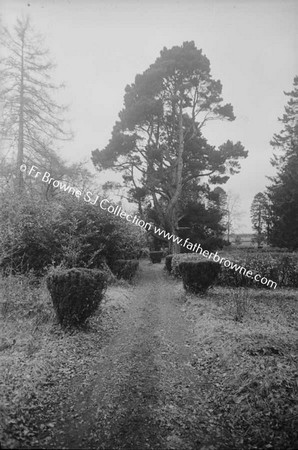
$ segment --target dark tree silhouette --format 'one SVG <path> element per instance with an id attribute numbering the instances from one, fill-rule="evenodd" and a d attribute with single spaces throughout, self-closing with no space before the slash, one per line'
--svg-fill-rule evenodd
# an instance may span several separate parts
<path id="1" fill-rule="evenodd" d="M 280 120 L 283 124 L 283 129 L 279 134 L 275 134 L 271 143 L 276 152 L 271 162 L 273 166 L 277 167 L 277 175 L 271 178 L 272 185 L 268 187 L 268 196 L 271 202 L 272 224 L 272 229 L 270 233 L 270 243 L 276 246 L 285 247 L 294 250 L 298 248 L 298 75 L 294 79 L 293 91 L 284 93 L 289 99 L 285 108 L 285 112 L 283 116 Z"/>
<path id="2" fill-rule="evenodd" d="M 137 75 L 133 84 L 126 87 L 124 106 L 114 127 L 110 141 L 104 149 L 92 151 L 93 164 L 100 170 L 111 168 L 123 172 L 126 185 L 130 188 L 131 199 L 138 203 L 140 215 L 144 214 L 143 207 L 150 199 L 162 225 L 166 230 L 176 234 L 179 218 L 183 209 L 182 196 L 202 182 L 202 176 L 212 183 L 225 183 L 231 174 L 236 173 L 240 170 L 239 158 L 247 157 L 247 153 L 239 142 L 234 144 L 229 140 L 217 149 L 209 144 L 202 134 L 202 128 L 209 120 L 235 120 L 231 104 L 224 104 L 221 96 L 222 84 L 211 77 L 209 59 L 191 42 L 186 42 L 181 46 L 176 46 L 170 49 L 164 48 L 155 62 L 141 75 Z"/>

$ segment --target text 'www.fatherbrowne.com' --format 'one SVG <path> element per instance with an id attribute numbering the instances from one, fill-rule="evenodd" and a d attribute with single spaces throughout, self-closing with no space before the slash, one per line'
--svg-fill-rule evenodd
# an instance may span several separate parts
<path id="1" fill-rule="evenodd" d="M 169 240 L 171 240 L 181 246 L 186 248 L 191 251 L 198 253 L 206 258 L 211 259 L 215 262 L 222 264 L 224 267 L 232 269 L 236 272 L 249 278 L 259 282 L 264 285 L 276 289 L 277 283 L 272 280 L 263 277 L 259 274 L 253 274 L 254 271 L 248 270 L 244 267 L 232 262 L 228 259 L 220 256 L 217 252 L 213 253 L 203 249 L 199 243 L 192 244 L 189 240 L 189 238 L 183 239 L 168 232 L 159 228 L 154 227 L 154 233 Z"/>
<path id="2" fill-rule="evenodd" d="M 93 194 L 90 190 L 84 193 L 80 190 L 70 185 L 68 182 L 60 180 L 55 180 L 47 170 L 42 174 L 36 166 L 32 165 L 28 170 L 26 164 L 22 164 L 20 167 L 21 172 L 25 172 L 31 177 L 36 178 L 41 178 L 41 181 L 72 195 L 78 198 L 82 197 L 84 201 L 91 205 L 99 204 L 100 208 L 131 223 L 140 227 L 146 231 L 151 231 L 156 235 L 186 248 L 190 251 L 201 254 L 205 258 L 211 259 L 215 262 L 222 264 L 223 266 L 234 270 L 240 274 L 259 282 L 262 284 L 275 289 L 277 287 L 277 283 L 258 274 L 253 275 L 253 272 L 235 263 L 233 263 L 228 259 L 217 254 L 217 252 L 213 253 L 203 249 L 199 243 L 194 244 L 190 242 L 189 238 L 183 239 L 162 229 L 157 227 L 153 224 L 140 219 L 134 214 L 126 213 L 121 206 L 113 204 L 110 200 L 105 198 L 99 201 L 100 197 L 101 196 Z"/>

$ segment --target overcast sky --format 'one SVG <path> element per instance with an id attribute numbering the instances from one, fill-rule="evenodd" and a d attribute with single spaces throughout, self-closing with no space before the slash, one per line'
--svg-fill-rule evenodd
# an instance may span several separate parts
<path id="1" fill-rule="evenodd" d="M 47 45 L 57 65 L 56 78 L 67 83 L 62 99 L 70 104 L 69 116 L 75 136 L 73 141 L 62 146 L 61 156 L 71 162 L 90 158 L 92 149 L 106 147 L 114 124 L 122 107 L 125 86 L 133 82 L 136 74 L 141 73 L 156 59 L 164 46 L 169 47 L 193 40 L 211 62 L 211 71 L 214 78 L 222 80 L 224 102 L 232 103 L 236 117 L 235 122 L 215 122 L 205 128 L 204 133 L 212 144 L 219 145 L 228 139 L 242 142 L 250 154 L 242 164 L 241 174 L 233 176 L 223 188 L 241 196 L 241 208 L 244 212 L 241 231 L 248 233 L 251 229 L 249 211 L 254 195 L 263 190 L 268 182 L 266 176 L 274 173 L 270 163 L 272 152 L 269 142 L 275 132 L 280 132 L 281 126 L 277 119 L 282 115 L 286 99 L 283 92 L 292 90 L 294 76 L 298 74 L 298 0 L 284 0 L 224 0 L 194 1 L 110 0 L 1 0 L 0 10 L 3 23 L 10 27 L 21 14 L 29 14 L 34 27 L 45 36 Z M 107 176 L 99 175 L 104 182 Z"/>

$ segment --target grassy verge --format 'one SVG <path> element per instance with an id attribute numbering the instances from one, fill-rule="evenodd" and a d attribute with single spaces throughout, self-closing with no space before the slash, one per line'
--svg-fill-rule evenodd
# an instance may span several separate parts
<path id="1" fill-rule="evenodd" d="M 53 423 L 32 423 L 31 413 L 34 409 L 43 407 L 43 400 L 51 390 L 60 384 L 70 382 L 78 371 L 88 370 L 98 353 L 98 348 L 103 344 L 117 324 L 117 317 L 124 308 L 123 293 L 123 288 L 129 289 L 131 285 L 126 282 L 120 281 L 109 288 L 103 301 L 98 311 L 90 321 L 88 327 L 83 334 L 79 331 L 67 332 L 62 331 L 56 320 L 49 294 L 43 280 L 39 285 L 33 277 L 17 276 L 0 279 L 0 399 L 0 448 L 32 448 L 35 443 L 35 438 L 42 430 L 46 434 L 53 428 Z"/>
<path id="2" fill-rule="evenodd" d="M 297 371 L 298 355 L 298 299 L 297 290 L 278 290 L 232 289 L 215 287 L 204 296 L 195 296 L 183 293 L 186 313 L 191 321 L 197 341 L 197 357 L 190 362 L 198 376 L 198 382 L 206 378 L 206 412 L 210 426 L 223 431 L 219 448 L 228 449 L 295 449 L 298 441 L 298 375 Z M 44 284 L 36 285 L 30 277 L 14 277 L 0 280 L 0 331 L 0 363 L 2 370 L 0 374 L 0 439 L 3 448 L 22 448 L 31 448 L 39 443 L 35 439 L 43 431 L 47 437 L 54 423 L 31 423 L 30 411 L 39 408 L 48 408 L 48 404 L 43 402 L 60 383 L 71 385 L 72 379 L 78 373 L 90 370 L 98 353 L 98 349 L 117 325 L 121 319 L 132 285 L 123 281 L 110 287 L 99 311 L 92 319 L 87 332 L 64 333 L 56 323 L 49 296 Z M 179 285 L 179 281 L 171 280 Z"/>
<path id="3" fill-rule="evenodd" d="M 207 375 L 212 387 L 208 390 L 210 410 L 217 423 L 221 425 L 223 436 L 222 448 L 262 448 L 295 449 L 298 441 L 298 375 L 297 371 L 298 355 L 298 301 L 297 290 L 271 291 L 257 291 L 253 289 L 240 289 L 214 288 L 205 296 L 201 297 L 185 294 L 187 313 L 193 322 L 199 349 L 197 360 L 193 364 L 198 372 Z"/>

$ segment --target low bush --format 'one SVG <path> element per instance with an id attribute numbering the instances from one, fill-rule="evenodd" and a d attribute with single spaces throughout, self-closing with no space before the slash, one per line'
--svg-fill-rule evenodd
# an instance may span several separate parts
<path id="1" fill-rule="evenodd" d="M 1 210 L 0 227 L 0 270 L 3 275 L 18 274 L 25 274 L 31 271 L 38 276 L 43 276 L 48 268 L 52 263 L 53 259 L 62 259 L 62 254 L 60 240 L 53 227 L 52 212 L 48 204 L 36 204 L 30 199 L 25 198 L 17 199 L 12 196 L 11 205 L 6 203 L 8 199 L 1 199 L 3 202 L 3 210 Z"/>
<path id="2" fill-rule="evenodd" d="M 71 196 L 65 196 L 46 203 L 43 197 L 37 194 L 29 196 L 24 195 L 21 199 L 12 197 L 1 198 L 2 207 L 0 221 L 0 273 L 7 274 L 23 274 L 33 271 L 38 276 L 43 276 L 51 265 L 57 266 L 61 264 L 65 268 L 82 267 L 96 269 L 103 258 L 111 268 L 115 260 L 137 258 L 140 250 L 146 244 L 145 235 L 140 229 L 96 206 L 81 202 Z"/>
<path id="3" fill-rule="evenodd" d="M 223 238 L 212 237 L 208 237 L 208 238 L 201 240 L 201 245 L 204 249 L 209 251 L 210 252 L 223 249 L 223 248 L 227 243 L 228 242 L 222 239 Z"/>
<path id="4" fill-rule="evenodd" d="M 259 252 L 261 253 L 251 253 L 232 255 L 227 255 L 228 259 L 239 266 L 252 271 L 254 275 L 258 274 L 264 277 L 277 283 L 278 287 L 297 288 L 298 286 L 298 255 L 293 253 Z M 265 287 L 270 287 L 239 272 L 222 266 L 222 270 L 218 280 L 218 284 L 223 286 L 242 287 L 255 287 L 260 288 Z"/>
<path id="5" fill-rule="evenodd" d="M 107 284 L 107 276 L 103 271 L 83 268 L 74 268 L 66 270 L 55 269 L 49 274 L 46 281 L 59 322 L 63 326 L 78 326 L 83 324 L 97 309 L 103 297 Z"/>
<path id="6" fill-rule="evenodd" d="M 121 260 L 116 260 L 114 264 L 113 265 L 113 271 L 117 278 L 122 278 L 126 280 L 131 281 L 132 279 L 135 275 L 138 269 L 139 265 L 139 264 L 138 260 L 123 260 L 119 259 Z"/>
<path id="7" fill-rule="evenodd" d="M 285 248 L 269 247 L 260 247 L 262 248 L 254 247 L 246 247 L 248 248 L 242 247 L 243 250 L 244 248 L 247 252 L 252 253 L 271 253 L 269 254 L 276 253 L 289 253 L 289 250 Z"/>
<path id="8" fill-rule="evenodd" d="M 214 284 L 221 269 L 220 265 L 212 261 L 198 261 L 194 262 L 188 261 L 184 261 L 179 264 L 179 270 L 181 274 L 185 290 L 189 291 L 196 294 L 206 292 L 207 289 Z"/>
<path id="9" fill-rule="evenodd" d="M 151 251 L 150 254 L 150 258 L 153 264 L 156 263 L 160 263 L 162 259 L 163 255 L 163 251 Z"/>
<path id="10" fill-rule="evenodd" d="M 283 254 L 279 261 L 280 272 L 279 270 L 279 285 L 289 287 L 294 287 L 298 288 L 298 255 L 288 254 Z"/>
<path id="11" fill-rule="evenodd" d="M 116 278 L 110 267 L 108 265 L 105 259 L 101 260 L 102 261 L 97 262 L 96 267 L 94 267 L 94 269 L 98 269 L 103 272 L 104 272 L 107 278 L 107 282 L 109 285 L 114 283 L 116 280 Z"/>
<path id="12" fill-rule="evenodd" d="M 167 255 L 165 259 L 165 268 L 168 272 L 170 275 L 172 268 L 172 260 L 174 255 Z"/>

